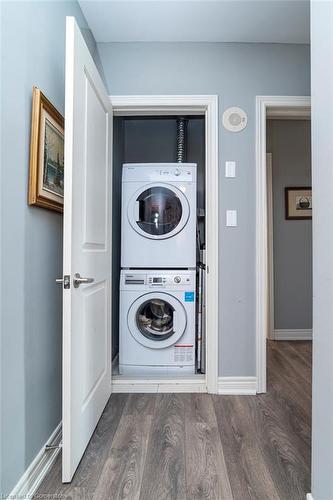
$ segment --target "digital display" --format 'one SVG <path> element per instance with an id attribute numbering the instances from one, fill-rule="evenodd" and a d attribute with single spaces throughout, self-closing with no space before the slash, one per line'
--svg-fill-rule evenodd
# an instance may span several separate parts
<path id="1" fill-rule="evenodd" d="M 153 277 L 153 283 L 162 283 L 162 277 Z"/>

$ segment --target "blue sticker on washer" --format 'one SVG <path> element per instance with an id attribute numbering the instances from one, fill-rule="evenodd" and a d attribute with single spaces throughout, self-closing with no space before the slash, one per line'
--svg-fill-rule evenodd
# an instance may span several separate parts
<path id="1" fill-rule="evenodd" d="M 184 298 L 185 302 L 194 302 L 194 294 L 195 296 L 194 292 L 185 292 L 184 294 Z"/>

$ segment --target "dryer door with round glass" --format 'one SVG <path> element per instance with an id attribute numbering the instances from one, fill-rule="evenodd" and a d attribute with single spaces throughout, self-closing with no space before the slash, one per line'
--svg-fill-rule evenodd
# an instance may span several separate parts
<path id="1" fill-rule="evenodd" d="M 176 187 L 166 184 L 151 184 L 143 187 L 137 191 L 130 201 L 128 208 L 128 218 L 131 225 L 138 233 L 148 238 L 155 239 L 160 239 L 169 238 L 180 232 L 186 224 L 189 218 L 190 213 L 189 204 L 186 197 L 182 191 Z"/>
<path id="2" fill-rule="evenodd" d="M 164 348 L 172 345 L 179 341 L 185 331 L 187 322 L 185 309 L 179 300 L 173 296 L 166 293 L 158 292 L 152 292 L 143 295 L 134 301 L 129 310 L 128 315 L 128 326 L 132 336 L 141 344 L 147 347 L 158 349 Z"/>

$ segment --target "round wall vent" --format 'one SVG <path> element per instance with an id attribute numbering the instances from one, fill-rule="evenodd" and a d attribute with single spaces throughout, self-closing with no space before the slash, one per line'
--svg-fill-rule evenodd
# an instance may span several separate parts
<path id="1" fill-rule="evenodd" d="M 223 114 L 223 124 L 226 129 L 233 132 L 238 132 L 242 130 L 246 127 L 247 123 L 247 116 L 246 112 L 242 109 L 238 107 L 229 107 Z"/>

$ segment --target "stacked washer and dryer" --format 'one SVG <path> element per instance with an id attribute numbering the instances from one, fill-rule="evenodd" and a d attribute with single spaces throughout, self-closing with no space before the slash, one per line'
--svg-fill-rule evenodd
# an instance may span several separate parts
<path id="1" fill-rule="evenodd" d="M 195 355 L 196 323 L 196 200 L 197 193 L 196 174 L 196 163 L 165 163 L 135 164 L 123 164 L 122 179 L 122 214 L 120 304 L 119 373 L 127 375 L 169 375 L 194 374 L 196 370 Z"/>

